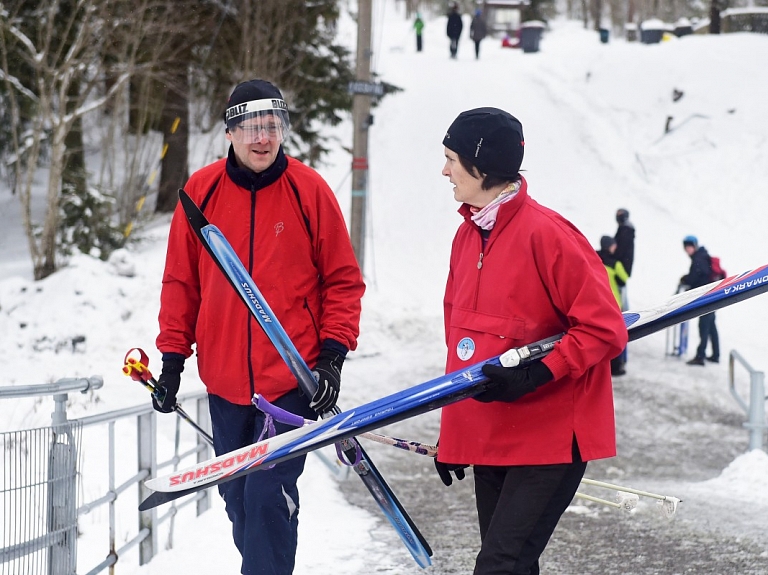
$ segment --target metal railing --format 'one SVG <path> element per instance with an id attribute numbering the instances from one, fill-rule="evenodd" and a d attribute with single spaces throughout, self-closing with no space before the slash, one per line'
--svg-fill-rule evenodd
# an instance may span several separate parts
<path id="1" fill-rule="evenodd" d="M 739 405 L 744 409 L 748 416 L 748 420 L 744 425 L 749 431 L 749 450 L 758 449 L 763 449 L 763 442 L 766 426 L 765 406 L 766 398 L 764 378 L 764 372 L 753 369 L 745 359 L 736 351 L 732 350 L 729 355 L 729 389 L 732 395 Z M 747 370 L 750 376 L 750 394 L 749 403 L 745 402 L 735 389 L 735 365 L 737 361 Z"/>
<path id="2" fill-rule="evenodd" d="M 180 509 L 195 502 L 198 516 L 210 507 L 209 493 L 205 491 L 171 506 L 165 514 L 158 516 L 156 509 L 141 512 L 133 508 L 128 512 L 136 515 L 136 533 L 118 549 L 116 531 L 119 497 L 134 485 L 138 486 L 138 500 L 142 501 L 149 493 L 142 481 L 168 466 L 176 469 L 181 461 L 196 454 L 199 462 L 211 457 L 209 444 L 198 435 L 194 446 L 181 453 L 181 419 L 175 418 L 175 437 L 172 457 L 158 463 L 158 438 L 156 413 L 149 404 L 72 420 L 67 419 L 66 407 L 68 396 L 65 392 L 78 391 L 85 393 L 103 386 L 102 377 L 61 379 L 53 384 L 26 386 L 0 387 L 0 399 L 52 395 L 55 403 L 51 428 L 0 433 L 3 449 L 3 474 L 0 478 L 0 508 L 2 512 L 0 546 L 0 575 L 75 575 L 77 562 L 78 520 L 101 506 L 108 506 L 108 549 L 103 560 L 86 574 L 95 575 L 109 568 L 110 574 L 114 573 L 114 566 L 126 551 L 138 546 L 140 565 L 146 564 L 157 552 L 158 527 L 168 521 L 168 547 L 172 546 L 174 518 Z M 82 484 L 83 452 L 81 437 L 83 430 L 106 424 L 108 430 L 107 489 L 92 500 L 78 506 L 78 486 Z M 136 435 L 137 471 L 131 478 L 119 480 L 116 462 L 118 458 L 116 423 L 135 418 Z M 179 397 L 180 401 L 196 402 L 198 424 L 205 429 L 210 429 L 206 392 Z M 35 472 L 26 472 L 27 467 L 33 467 Z"/>

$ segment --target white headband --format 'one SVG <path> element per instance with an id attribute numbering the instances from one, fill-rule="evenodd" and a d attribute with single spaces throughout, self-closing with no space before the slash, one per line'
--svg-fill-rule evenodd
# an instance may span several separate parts
<path id="1" fill-rule="evenodd" d="M 276 98 L 268 98 L 266 99 L 254 100 L 235 105 L 227 109 L 225 114 L 226 122 L 243 115 L 269 110 L 274 110 L 287 111 L 288 108 L 284 100 Z"/>

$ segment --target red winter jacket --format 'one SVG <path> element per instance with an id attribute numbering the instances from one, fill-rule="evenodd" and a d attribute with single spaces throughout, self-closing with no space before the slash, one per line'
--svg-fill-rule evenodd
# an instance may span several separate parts
<path id="1" fill-rule="evenodd" d="M 333 193 L 318 173 L 293 158 L 287 158 L 287 168 L 276 181 L 254 192 L 236 185 L 226 172 L 226 158 L 214 163 L 192 175 L 184 189 L 199 206 L 205 203 L 203 211 L 209 221 L 220 229 L 231 244 L 305 361 L 312 366 L 318 355 L 321 341 L 332 339 L 351 350 L 356 349 L 362 296 L 365 288 L 343 217 Z M 260 327 L 196 237 L 178 205 L 172 219 L 161 297 L 160 326 L 157 347 L 163 353 L 178 353 L 189 358 L 196 343 L 199 373 L 209 392 L 236 404 L 249 405 L 254 391 L 271 401 L 297 387 L 297 381 Z"/>
<path id="2" fill-rule="evenodd" d="M 446 338 L 448 349 L 446 372 L 455 371 L 511 349 L 566 331 L 564 338 L 544 360 L 556 379 L 512 403 L 482 403 L 470 398 L 442 409 L 439 458 L 440 462 L 489 465 L 534 465 L 572 462 L 572 439 L 575 433 L 583 461 L 615 456 L 615 428 L 609 360 L 620 353 L 628 340 L 624 322 L 609 287 L 604 267 L 591 245 L 569 221 L 529 197 L 524 179 L 516 197 L 500 207 L 495 225 L 484 249 L 479 229 L 471 220 L 468 205 L 459 208 L 466 221 L 459 227 L 453 243 L 444 304 Z"/>

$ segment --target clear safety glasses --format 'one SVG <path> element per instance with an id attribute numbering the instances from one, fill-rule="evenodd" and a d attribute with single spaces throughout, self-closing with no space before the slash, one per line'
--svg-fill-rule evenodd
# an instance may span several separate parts
<path id="1" fill-rule="evenodd" d="M 230 134 L 235 141 L 248 144 L 257 143 L 267 140 L 282 143 L 285 131 L 281 122 L 274 118 L 264 118 L 263 121 L 259 120 L 248 120 L 230 129 Z"/>
<path id="2" fill-rule="evenodd" d="M 290 120 L 287 107 L 284 101 L 280 99 L 260 99 L 235 105 L 227 109 L 225 115 L 227 126 L 233 139 L 240 143 L 257 143 L 261 141 L 273 141 L 282 143 L 290 130 Z"/>

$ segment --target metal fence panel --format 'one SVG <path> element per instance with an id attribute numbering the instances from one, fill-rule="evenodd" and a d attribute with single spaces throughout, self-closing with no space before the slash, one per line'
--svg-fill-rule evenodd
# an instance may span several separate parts
<path id="1" fill-rule="evenodd" d="M 3 463 L 0 482 L 0 575 L 75 575 L 76 565 L 77 511 L 77 487 L 82 427 L 77 421 L 46 428 L 0 433 Z"/>

